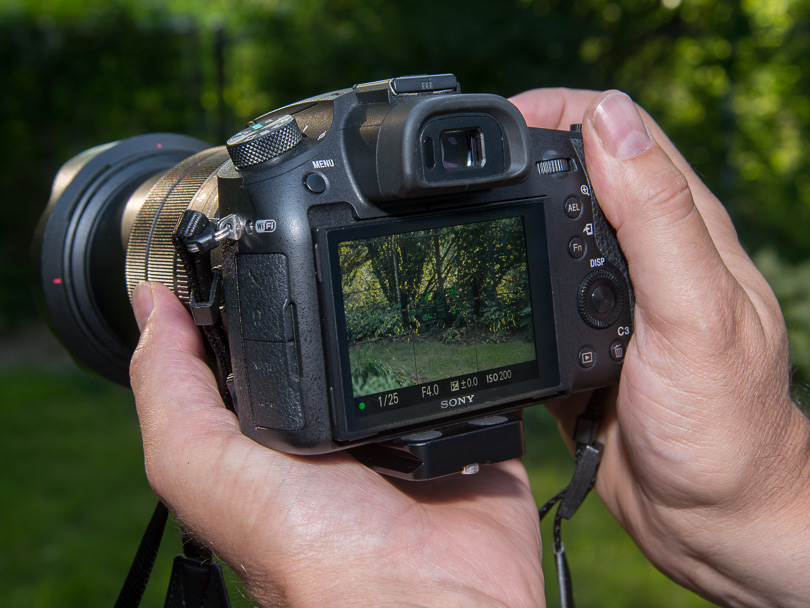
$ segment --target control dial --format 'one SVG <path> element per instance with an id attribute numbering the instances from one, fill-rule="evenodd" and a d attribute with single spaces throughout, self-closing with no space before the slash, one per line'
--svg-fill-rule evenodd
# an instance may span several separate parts
<path id="1" fill-rule="evenodd" d="M 298 145 L 302 141 L 303 136 L 294 118 L 290 115 L 286 115 L 263 122 L 259 122 L 241 131 L 230 138 L 226 144 L 227 150 L 235 167 L 240 170 L 262 163 L 278 156 Z"/>
<path id="2" fill-rule="evenodd" d="M 600 269 L 591 273 L 583 280 L 578 293 L 578 310 L 583 320 L 591 327 L 598 329 L 603 329 L 615 324 L 622 312 L 625 304 L 624 292 L 618 279 L 613 273 L 605 269 Z"/>

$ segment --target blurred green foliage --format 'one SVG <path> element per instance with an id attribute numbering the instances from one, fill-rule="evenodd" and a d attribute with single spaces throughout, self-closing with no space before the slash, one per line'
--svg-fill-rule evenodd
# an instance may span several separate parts
<path id="1" fill-rule="evenodd" d="M 743 242 L 753 253 L 766 246 L 774 252 L 773 271 L 792 277 L 793 265 L 810 256 L 810 241 L 804 234 L 810 222 L 810 157 L 803 149 L 810 120 L 810 35 L 810 0 L 626 0 L 501 0 L 411 0 L 269 0 L 239 3 L 229 0 L 191 1 L 7 0 L 0 2 L 0 128 L 6 143 L 0 150 L 0 181 L 6 221 L 0 223 L 0 256 L 11 263 L 0 265 L 0 331 L 32 312 L 24 259 L 34 224 L 47 199 L 50 180 L 63 161 L 89 146 L 139 133 L 162 130 L 187 133 L 217 143 L 258 113 L 324 91 L 399 74 L 451 71 L 457 74 L 464 90 L 512 94 L 531 87 L 622 88 L 649 110 L 731 212 Z M 789 317 L 787 322 L 808 337 L 803 321 Z M 808 356 L 795 352 L 797 363 Z"/>
<path id="2" fill-rule="evenodd" d="M 743 241 L 773 286 L 787 317 L 798 381 L 810 378 L 810 260 L 810 157 L 805 151 L 810 115 L 810 0 L 411 0 L 257 0 L 239 3 L 233 0 L 0 0 L 0 184 L 4 218 L 0 229 L 0 335 L 33 314 L 26 258 L 34 225 L 47 200 L 52 177 L 63 162 L 87 147 L 146 131 L 186 132 L 216 143 L 260 112 L 324 91 L 398 74 L 456 72 L 464 90 L 511 94 L 533 87 L 622 88 L 648 109 L 731 212 Z M 131 553 L 129 547 L 109 549 L 123 538 L 137 539 L 151 500 L 143 479 L 135 424 L 126 395 L 85 380 L 16 372 L 0 377 L 5 462 L 15 463 L 0 479 L 4 503 L 0 579 L 7 605 L 107 605 Z M 574 575 L 584 606 L 705 606 L 659 578 L 592 497 L 570 528 Z M 528 461 L 539 500 L 566 483 L 565 454 L 547 422 L 533 422 Z M 87 516 L 80 503 L 109 505 L 107 514 Z"/>

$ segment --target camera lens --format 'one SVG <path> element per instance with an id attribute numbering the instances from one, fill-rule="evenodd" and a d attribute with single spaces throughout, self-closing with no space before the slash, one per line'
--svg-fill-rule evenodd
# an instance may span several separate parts
<path id="1" fill-rule="evenodd" d="M 32 249 L 33 270 L 40 308 L 51 327 L 77 362 L 111 380 L 127 385 L 129 360 L 139 338 L 128 297 L 141 280 L 158 280 L 169 286 L 181 297 L 188 297 L 187 280 L 171 247 L 171 234 L 184 209 L 194 208 L 213 218 L 218 212 L 215 172 L 228 159 L 224 148 L 211 148 L 203 141 L 169 133 L 140 136 L 92 148 L 78 155 L 63 166 L 55 178 L 50 201 L 36 231 Z"/>

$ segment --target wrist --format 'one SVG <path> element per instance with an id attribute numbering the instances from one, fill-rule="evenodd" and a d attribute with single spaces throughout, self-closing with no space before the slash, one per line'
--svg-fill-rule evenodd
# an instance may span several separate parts
<path id="1" fill-rule="evenodd" d="M 401 582 L 326 580 L 333 578 L 327 576 L 297 588 L 274 584 L 261 584 L 254 581 L 245 581 L 246 589 L 256 603 L 263 608 L 314 608 L 326 605 L 335 608 L 357 608 L 377 606 L 385 606 L 396 608 L 506 608 L 506 604 L 471 589 L 460 586 L 453 586 L 418 580 Z M 544 607 L 544 603 L 531 605 Z"/>
<path id="2" fill-rule="evenodd" d="M 741 482 L 739 494 L 718 504 L 690 509 L 661 519 L 670 522 L 658 533 L 658 558 L 651 556 L 656 565 L 682 584 L 723 605 L 783 608 L 805 606 L 810 589 L 806 573 L 810 567 L 810 508 L 810 421 L 791 403 L 783 417 L 769 442 L 764 442 L 758 456 L 745 462 L 748 473 Z M 667 546 L 667 540 L 680 544 L 680 551 Z"/>

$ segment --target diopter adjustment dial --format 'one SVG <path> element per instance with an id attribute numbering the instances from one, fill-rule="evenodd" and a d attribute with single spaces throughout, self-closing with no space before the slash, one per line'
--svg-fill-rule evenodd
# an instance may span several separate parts
<path id="1" fill-rule="evenodd" d="M 295 119 L 290 115 L 285 115 L 280 117 L 257 123 L 241 131 L 230 138 L 226 144 L 227 150 L 235 167 L 240 170 L 268 161 L 292 149 L 302 141 L 303 137 Z"/>
<path id="2" fill-rule="evenodd" d="M 620 282 L 614 273 L 605 269 L 598 269 L 587 275 L 581 284 L 578 293 L 578 300 L 577 304 L 579 313 L 584 322 L 594 329 L 605 329 L 614 324 L 619 318 L 625 306 L 625 295 Z"/>

